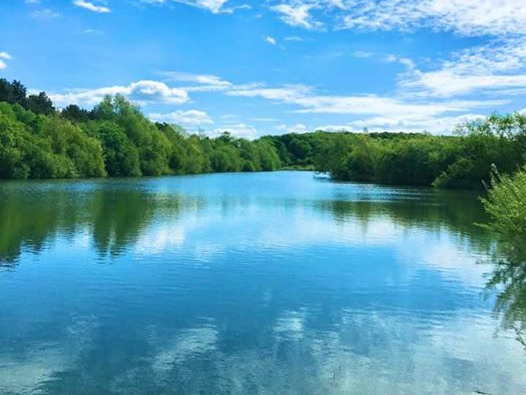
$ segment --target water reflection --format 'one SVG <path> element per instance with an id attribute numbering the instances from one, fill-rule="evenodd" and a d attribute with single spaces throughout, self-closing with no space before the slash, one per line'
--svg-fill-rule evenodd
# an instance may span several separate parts
<path id="1" fill-rule="evenodd" d="M 209 218 L 213 214 L 225 218 L 242 214 L 258 216 L 261 212 L 261 207 L 289 210 L 308 209 L 331 214 L 336 224 L 356 227 L 352 231 L 370 236 L 370 227 L 379 224 L 407 229 L 418 228 L 430 231 L 445 231 L 475 243 L 481 243 L 480 247 L 486 246 L 489 241 L 473 224 L 485 220 L 481 205 L 474 203 L 475 195 L 468 193 L 439 192 L 428 190 L 372 188 L 366 185 L 359 186 L 352 192 L 341 190 L 329 196 L 305 196 L 299 197 L 239 195 L 235 193 L 226 195 L 200 194 L 188 194 L 188 190 L 163 189 L 162 182 L 156 189 L 133 180 L 121 181 L 84 182 L 52 181 L 45 183 L 4 183 L 0 189 L 0 264 L 15 263 L 23 250 L 37 253 L 58 237 L 72 238 L 80 234 L 88 234 L 96 250 L 102 257 L 108 254 L 115 256 L 136 245 L 141 238 L 157 239 L 160 244 L 168 235 L 159 233 L 168 223 L 170 229 L 164 231 L 173 234 L 173 227 L 183 212 L 187 218 L 201 210 L 207 211 L 204 217 Z M 277 235 L 276 239 L 286 240 L 286 234 L 279 234 L 281 227 L 277 226 L 271 232 Z"/>
<path id="2" fill-rule="evenodd" d="M 513 244 L 501 244 L 500 258 L 496 259 L 494 264 L 495 268 L 491 274 L 487 284 L 487 289 L 491 294 L 496 293 L 495 312 L 502 320 L 502 327 L 506 330 L 511 330 L 515 332 L 517 341 L 521 343 L 526 351 L 526 246 Z"/>
<path id="3" fill-rule="evenodd" d="M 497 266 L 493 277 L 496 289 L 514 297 L 496 299 L 501 311 L 511 318 L 495 338 L 496 321 L 492 314 L 493 292 L 486 301 L 481 297 L 491 266 L 477 264 L 489 258 L 493 239 L 472 223 L 485 220 L 474 195 L 314 181 L 308 172 L 83 182 L 5 183 L 0 189 L 0 245 L 0 301 L 0 394 L 139 394 L 166 393 L 189 394 L 402 394 L 406 395 L 469 394 L 479 391 L 495 395 L 526 393 L 526 359 L 514 332 L 525 296 L 516 283 L 525 284 L 520 268 Z"/>
<path id="4" fill-rule="evenodd" d="M 204 203 L 202 199 L 182 196 L 175 194 L 154 193 L 143 190 L 132 181 L 113 184 L 106 182 L 98 182 L 74 183 L 67 181 L 51 181 L 47 184 L 37 183 L 6 183 L 0 191 L 0 264 L 14 264 L 23 250 L 39 253 L 57 238 L 62 237 L 71 239 L 80 234 L 89 233 L 92 243 L 100 256 L 111 255 L 116 256 L 137 242 L 139 238 L 157 219 L 161 218 L 165 221 L 176 221 L 181 210 L 186 212 L 199 210 Z"/>

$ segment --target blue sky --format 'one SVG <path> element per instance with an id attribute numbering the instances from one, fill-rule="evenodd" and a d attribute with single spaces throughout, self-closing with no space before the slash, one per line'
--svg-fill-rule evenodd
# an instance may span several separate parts
<path id="1" fill-rule="evenodd" d="M 0 5 L 0 77 L 22 80 L 32 90 L 46 90 L 59 108 L 73 102 L 89 109 L 106 94 L 122 93 L 140 106 L 151 119 L 178 123 L 190 130 L 204 130 L 212 135 L 226 130 L 243 137 L 315 130 L 368 130 L 450 132 L 455 124 L 494 112 L 524 111 L 526 106 L 526 8 L 521 0 L 224 0 L 3 0 Z"/>

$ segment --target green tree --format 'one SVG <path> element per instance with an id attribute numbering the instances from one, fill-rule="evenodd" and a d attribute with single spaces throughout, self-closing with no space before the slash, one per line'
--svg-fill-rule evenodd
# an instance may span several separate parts
<path id="1" fill-rule="evenodd" d="M 86 122 L 90 119 L 90 112 L 84 109 L 82 109 L 77 105 L 72 104 L 64 108 L 61 112 L 61 116 L 70 121 L 75 123 Z"/>
<path id="2" fill-rule="evenodd" d="M 30 137 L 23 124 L 17 122 L 14 114 L 7 109 L 3 105 L 0 109 L 0 178 L 27 178 L 30 171 L 29 165 L 26 163 L 25 158 Z"/>
<path id="3" fill-rule="evenodd" d="M 122 127 L 116 123 L 111 121 L 105 121 L 98 126 L 97 133 L 103 147 L 105 168 L 110 176 L 137 176 L 141 175 L 139 153 L 137 149 L 129 139 Z"/>
<path id="4" fill-rule="evenodd" d="M 30 95 L 27 99 L 27 109 L 31 111 L 36 114 L 48 115 L 52 115 L 55 111 L 55 109 L 51 100 L 45 92 L 41 92 L 37 95 Z"/>

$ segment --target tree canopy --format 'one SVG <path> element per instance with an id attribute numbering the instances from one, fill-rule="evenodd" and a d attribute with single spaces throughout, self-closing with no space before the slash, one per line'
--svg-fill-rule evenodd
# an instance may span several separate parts
<path id="1" fill-rule="evenodd" d="M 264 140 L 253 141 L 235 138 L 227 132 L 214 139 L 201 134 L 189 134 L 177 125 L 154 123 L 144 116 L 138 107 L 127 101 L 123 96 L 107 97 L 90 111 L 71 104 L 62 110 L 56 110 L 45 92 L 28 96 L 26 88 L 18 81 L 9 82 L 0 78 L 0 178 L 49 178 L 159 175 L 172 174 L 191 174 L 209 172 L 266 171 L 279 169 L 282 165 L 274 145 Z"/>

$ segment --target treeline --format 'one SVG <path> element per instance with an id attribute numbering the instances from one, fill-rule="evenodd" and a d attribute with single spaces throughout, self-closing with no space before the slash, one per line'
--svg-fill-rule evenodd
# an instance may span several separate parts
<path id="1" fill-rule="evenodd" d="M 314 167 L 316 161 L 316 157 L 320 150 L 330 138 L 333 133 L 318 131 L 314 133 L 305 133 L 301 134 L 293 133 L 281 135 L 266 136 L 261 139 L 271 142 L 276 149 L 279 156 L 280 160 L 284 167 L 289 168 L 309 169 Z"/>
<path id="2" fill-rule="evenodd" d="M 227 133 L 213 139 L 203 134 L 188 134 L 179 126 L 152 122 L 122 96 L 108 97 L 90 111 L 71 105 L 58 111 L 45 92 L 29 95 L 22 83 L 0 79 L 0 178 L 52 178 L 192 174 L 209 172 L 268 171 L 285 168 L 313 169 L 328 173 L 337 180 L 409 185 L 480 189 L 490 180 L 491 166 L 495 165 L 503 175 L 513 173 L 526 163 L 526 116 L 518 114 L 501 116 L 493 115 L 485 120 L 461 125 L 453 136 L 434 136 L 423 133 L 332 133 L 320 131 L 312 133 L 266 136 L 254 141 L 235 138 Z"/>
<path id="3" fill-rule="evenodd" d="M 364 134 L 340 133 L 330 135 L 318 146 L 314 161 L 317 170 L 330 173 L 334 179 L 393 184 L 480 189 L 491 179 L 491 166 L 496 166 L 501 173 L 511 174 L 520 169 L 526 162 L 526 116 L 517 113 L 503 116 L 493 115 L 484 120 L 467 123 L 459 126 L 454 136 L 434 136 L 427 134 L 380 133 Z"/>
<path id="4" fill-rule="evenodd" d="M 37 95 L 27 95 L 25 87 L 18 81 L 9 82 L 0 78 L 0 177 L 5 179 L 128 176 L 176 174 L 191 174 L 207 172 L 252 171 L 269 171 L 281 168 L 281 162 L 274 146 L 265 139 L 254 141 L 235 138 L 226 133 L 214 139 L 198 134 L 189 135 L 176 125 L 153 123 L 142 114 L 138 108 L 127 101 L 121 96 L 107 97 L 90 111 L 71 104 L 59 112 L 44 91 Z"/>

